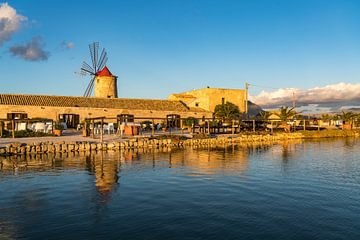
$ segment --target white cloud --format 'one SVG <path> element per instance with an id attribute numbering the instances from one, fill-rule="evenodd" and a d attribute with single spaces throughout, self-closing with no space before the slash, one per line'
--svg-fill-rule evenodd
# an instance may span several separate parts
<path id="1" fill-rule="evenodd" d="M 310 104 L 344 104 L 346 103 L 360 101 L 360 83 L 346 83 L 343 82 L 335 84 L 329 85 L 322 87 L 317 87 L 305 90 L 294 88 L 284 88 L 273 91 L 264 91 L 260 92 L 257 96 L 249 96 L 250 100 L 259 105 L 265 107 L 275 107 L 285 105 L 289 105 L 292 101 L 294 92 L 297 107 L 300 106 Z"/>
<path id="2" fill-rule="evenodd" d="M 20 29 L 21 23 L 22 22 L 27 20 L 27 17 L 18 14 L 15 9 L 11 7 L 8 3 L 4 3 L 0 4 L 0 46 L 1 46 L 7 41 L 11 39 L 12 35 Z"/>
<path id="3" fill-rule="evenodd" d="M 17 45 L 10 48 L 10 51 L 12 55 L 16 56 L 28 61 L 43 61 L 48 59 L 50 55 L 51 54 L 43 49 L 45 45 L 40 37 L 34 37 L 30 42 L 23 45 Z"/>

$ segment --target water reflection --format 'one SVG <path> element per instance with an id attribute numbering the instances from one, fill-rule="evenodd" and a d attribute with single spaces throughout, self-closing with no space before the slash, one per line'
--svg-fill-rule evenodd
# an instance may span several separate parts
<path id="1" fill-rule="evenodd" d="M 104 202 L 108 198 L 110 193 L 118 188 L 120 175 L 121 171 L 130 171 L 133 169 L 160 169 L 165 168 L 182 169 L 186 169 L 187 174 L 192 176 L 203 175 L 214 175 L 218 174 L 235 175 L 243 174 L 249 169 L 249 158 L 252 156 L 270 156 L 281 161 L 284 170 L 289 167 L 289 163 L 292 159 L 297 157 L 298 149 L 306 146 L 300 141 L 292 141 L 274 145 L 266 144 L 241 144 L 233 145 L 211 146 L 199 148 L 175 149 L 165 148 L 99 152 L 94 151 L 90 152 L 46 154 L 41 154 L 0 158 L 0 178 L 5 175 L 22 174 L 37 172 L 51 171 L 53 172 L 71 169 L 82 169 L 94 176 L 95 187 L 100 194 L 104 196 Z"/>
<path id="2" fill-rule="evenodd" d="M 351 139 L 286 142 L 271 145 L 266 144 L 230 145 L 180 149 L 152 149 L 140 150 L 34 155 L 0 158 L 0 239 L 55 239 L 61 237 L 72 239 L 116 239 L 120 237 L 128 239 L 195 239 L 199 236 L 205 239 L 217 239 L 227 236 L 230 240 L 242 236 L 247 239 L 267 239 L 273 236 L 277 239 L 358 239 L 359 220 L 360 185 L 359 141 Z"/>
<path id="3" fill-rule="evenodd" d="M 146 167 L 150 167 L 154 168 L 159 164 L 162 166 L 167 163 L 169 168 L 173 168 L 184 167 L 193 168 L 204 174 L 214 174 L 218 171 L 225 172 L 245 172 L 248 166 L 248 159 L 250 155 L 262 155 L 272 149 L 272 154 L 280 154 L 279 156 L 285 163 L 294 156 L 291 156 L 297 152 L 297 146 L 300 142 L 285 142 L 281 144 L 272 145 L 266 144 L 245 144 L 213 146 L 198 148 L 177 149 L 173 150 L 169 148 L 155 149 L 148 149 L 100 152 L 61 153 L 35 154 L 5 157 L 0 158 L 0 170 L 4 173 L 10 174 L 19 173 L 24 173 L 34 171 L 50 171 L 56 169 L 70 169 L 74 168 L 85 169 L 96 176 L 96 185 L 101 192 L 111 191 L 118 179 L 118 174 L 122 164 L 129 166 L 140 161 Z"/>

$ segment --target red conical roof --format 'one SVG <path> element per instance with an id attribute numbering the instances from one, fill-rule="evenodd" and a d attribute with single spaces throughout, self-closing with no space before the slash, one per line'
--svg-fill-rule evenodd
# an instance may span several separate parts
<path id="1" fill-rule="evenodd" d="M 96 74 L 96 76 L 107 76 L 109 77 L 114 76 L 112 74 L 106 66 L 104 66 L 104 67 L 100 72 L 99 70 Z"/>

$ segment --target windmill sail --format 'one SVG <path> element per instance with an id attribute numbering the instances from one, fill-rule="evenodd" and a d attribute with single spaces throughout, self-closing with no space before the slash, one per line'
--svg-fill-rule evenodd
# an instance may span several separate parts
<path id="1" fill-rule="evenodd" d="M 91 77 L 84 94 L 84 97 L 90 97 L 92 94 L 94 86 L 96 75 L 98 71 L 104 68 L 108 59 L 106 50 L 103 48 L 100 55 L 100 59 L 99 56 L 99 43 L 97 42 L 93 42 L 95 43 L 89 44 L 89 49 L 91 61 L 91 65 L 84 61 L 81 68 L 81 73 L 85 75 L 90 75 Z"/>

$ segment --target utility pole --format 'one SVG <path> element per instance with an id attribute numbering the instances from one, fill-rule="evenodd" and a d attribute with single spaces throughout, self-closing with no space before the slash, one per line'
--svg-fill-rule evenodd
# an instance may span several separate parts
<path id="1" fill-rule="evenodd" d="M 247 117 L 248 114 L 248 91 L 249 85 L 246 81 L 245 86 L 245 113 Z"/>
<path id="2" fill-rule="evenodd" d="M 295 93 L 293 90 L 292 95 L 292 106 L 295 110 L 296 104 L 296 102 Z"/>

